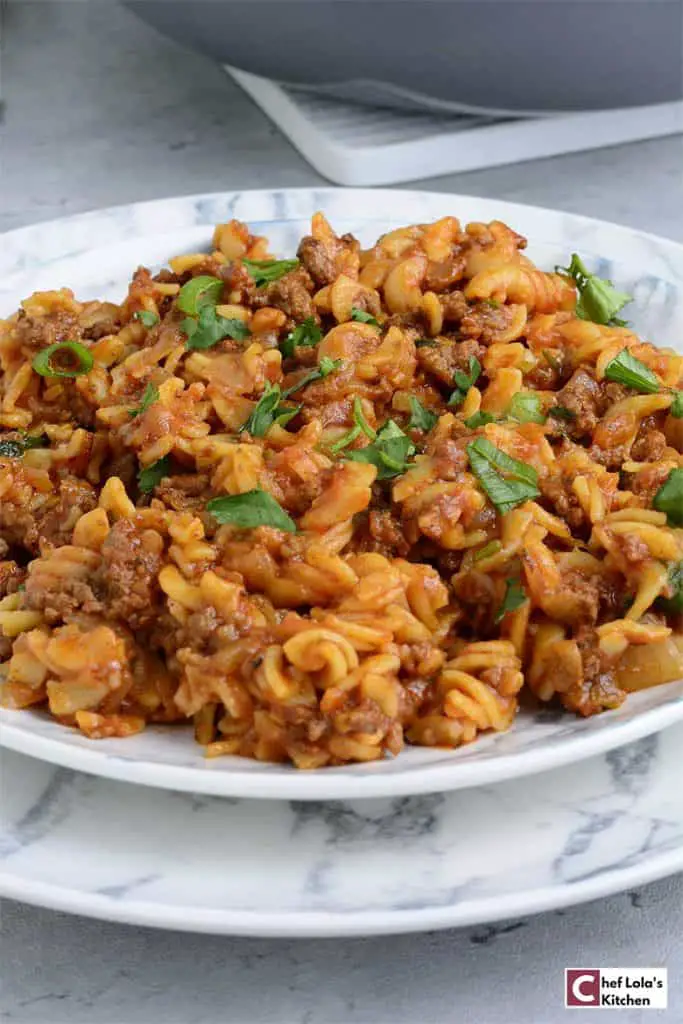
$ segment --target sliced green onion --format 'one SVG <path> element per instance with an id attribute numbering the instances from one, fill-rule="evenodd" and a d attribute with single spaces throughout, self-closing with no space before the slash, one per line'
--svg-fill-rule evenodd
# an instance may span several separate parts
<path id="1" fill-rule="evenodd" d="M 34 359 L 32 365 L 35 372 L 46 377 L 72 378 L 88 373 L 94 365 L 94 359 L 88 348 L 78 342 L 72 341 L 52 344 L 37 354 Z"/>
<path id="2" fill-rule="evenodd" d="M 532 422 L 542 424 L 546 422 L 546 417 L 542 410 L 542 404 L 539 396 L 533 392 L 530 391 L 526 392 L 519 392 L 514 395 L 507 409 L 507 415 L 521 423 Z"/>
<path id="3" fill-rule="evenodd" d="M 492 540 L 485 545 L 474 554 L 474 562 L 477 562 L 485 558 L 487 558 L 499 552 L 502 548 L 502 544 L 500 540 Z"/>
<path id="4" fill-rule="evenodd" d="M 186 282 L 181 288 L 176 301 L 177 308 L 183 312 L 194 316 L 198 315 L 201 309 L 207 306 L 215 306 L 219 301 L 223 292 L 224 282 L 218 278 L 208 275 L 199 275 Z"/>

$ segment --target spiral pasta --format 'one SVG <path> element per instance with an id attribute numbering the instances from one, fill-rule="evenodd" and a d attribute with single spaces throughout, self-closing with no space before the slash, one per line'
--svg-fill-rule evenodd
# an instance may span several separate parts
<path id="1" fill-rule="evenodd" d="M 566 269 L 546 274 L 525 255 L 526 239 L 501 222 L 463 224 L 455 217 L 393 229 L 366 250 L 352 235 L 338 235 L 320 212 L 292 259 L 274 260 L 264 239 L 236 220 L 216 226 L 211 251 L 177 255 L 158 274 L 139 267 L 122 302 L 81 302 L 67 289 L 34 293 L 0 327 L 0 699 L 6 707 L 40 709 L 92 739 L 133 736 L 149 723 L 189 722 L 208 756 L 241 756 L 313 769 L 398 755 L 405 743 L 453 748 L 513 727 L 521 693 L 586 716 L 619 706 L 629 690 L 683 678 L 683 356 L 641 339 L 617 316 L 628 297 L 591 275 L 575 253 Z"/>

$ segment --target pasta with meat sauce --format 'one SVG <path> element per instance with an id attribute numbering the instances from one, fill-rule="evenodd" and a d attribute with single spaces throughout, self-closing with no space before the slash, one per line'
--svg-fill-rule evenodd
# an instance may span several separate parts
<path id="1" fill-rule="evenodd" d="M 159 274 L 138 268 L 122 304 L 78 301 L 68 289 L 34 293 L 0 327 L 0 697 L 5 708 L 38 707 L 91 738 L 130 736 L 150 724 L 191 723 L 208 756 L 237 755 L 309 768 L 379 759 L 409 744 L 454 747 L 513 724 L 520 700 L 552 701 L 585 716 L 618 706 L 630 690 L 683 677 L 683 356 L 640 339 L 618 315 L 630 298 L 588 271 L 579 257 L 547 274 L 525 257 L 526 240 L 500 222 L 461 225 L 455 217 L 393 230 L 367 250 L 317 214 L 294 259 L 273 259 L 264 240 L 236 221 L 217 226 L 211 252 L 177 256 Z"/>

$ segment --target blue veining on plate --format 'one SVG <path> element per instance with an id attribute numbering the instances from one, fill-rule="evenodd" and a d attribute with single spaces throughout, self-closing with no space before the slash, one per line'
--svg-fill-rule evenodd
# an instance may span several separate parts
<path id="1" fill-rule="evenodd" d="M 5 798 L 0 806 L 0 893 L 94 915 L 173 927 L 253 934 L 321 934 L 385 932 L 466 924 L 513 917 L 632 886 L 643 880 L 683 868 L 683 787 L 672 784 L 679 774 L 683 725 L 581 764 L 524 780 L 437 796 L 335 803 L 233 801 L 151 790 L 75 774 L 5 751 L 0 753 Z"/>

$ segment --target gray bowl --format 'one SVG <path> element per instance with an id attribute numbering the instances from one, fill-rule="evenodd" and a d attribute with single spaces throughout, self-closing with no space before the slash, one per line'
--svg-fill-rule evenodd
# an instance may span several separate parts
<path id="1" fill-rule="evenodd" d="M 683 3 L 674 0 L 393 0 L 124 0 L 141 18 L 175 40 L 230 65 L 287 84 L 377 104 L 508 113 L 547 113 L 638 106 L 683 98 Z"/>

